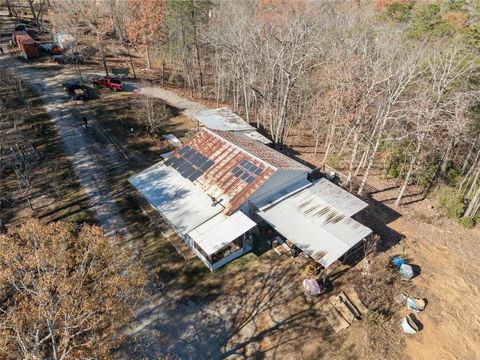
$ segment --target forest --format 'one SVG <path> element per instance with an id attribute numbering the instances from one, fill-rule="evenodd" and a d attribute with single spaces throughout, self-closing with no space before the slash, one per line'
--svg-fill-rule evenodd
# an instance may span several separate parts
<path id="1" fill-rule="evenodd" d="M 229 106 L 272 139 L 278 149 L 290 144 L 292 136 L 311 145 L 319 165 L 328 165 L 345 173 L 347 184 L 359 176 L 359 184 L 355 190 L 359 195 L 363 193 L 373 169 L 380 169 L 384 177 L 398 179 L 400 184 L 395 203 L 401 205 L 403 197 L 411 186 L 421 189 L 426 195 L 434 193 L 443 212 L 467 227 L 475 226 L 480 207 L 480 111 L 479 98 L 480 2 L 460 0 L 430 1 L 416 0 L 339 1 L 269 0 L 222 1 L 206 0 L 107 0 L 92 2 L 88 0 L 28 0 L 34 19 L 48 17 L 48 24 L 55 32 L 68 31 L 100 54 L 106 69 L 106 58 L 115 54 L 135 54 L 135 61 L 128 62 L 135 75 L 150 74 L 151 79 L 186 89 L 194 97 Z M 6 2 L 15 11 L 15 0 Z"/>

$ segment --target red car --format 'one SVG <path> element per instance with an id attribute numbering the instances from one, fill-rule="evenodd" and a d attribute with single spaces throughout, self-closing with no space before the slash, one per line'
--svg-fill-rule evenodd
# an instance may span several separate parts
<path id="1" fill-rule="evenodd" d="M 105 76 L 103 77 L 97 77 L 93 79 L 91 81 L 94 86 L 99 87 L 103 87 L 111 89 L 113 91 L 120 91 L 123 89 L 124 83 L 120 80 L 119 79 Z"/>

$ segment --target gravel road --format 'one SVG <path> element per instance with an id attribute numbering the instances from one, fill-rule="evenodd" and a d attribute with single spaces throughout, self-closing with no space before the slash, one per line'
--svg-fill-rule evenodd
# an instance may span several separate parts
<path id="1" fill-rule="evenodd" d="M 209 109 L 205 106 L 197 102 L 191 101 L 168 90 L 163 88 L 157 87 L 142 87 L 139 91 L 139 93 L 147 96 L 156 98 L 160 99 L 169 105 L 179 109 L 186 115 L 191 115 L 197 112 Z"/>
<path id="2" fill-rule="evenodd" d="M 60 70 L 42 66 L 34 66 L 18 61 L 7 54 L 6 37 L 2 37 L 3 42 L 1 45 L 6 54 L 0 57 L 0 66 L 15 68 L 15 72 L 37 93 L 43 102 L 48 113 L 56 127 L 61 138 L 65 151 L 71 162 L 77 178 L 90 200 L 91 208 L 89 209 L 97 222 L 101 225 L 105 232 L 112 235 L 117 234 L 127 239 L 131 238 L 123 219 L 115 202 L 109 195 L 111 191 L 104 172 L 98 160 L 103 154 L 108 157 L 107 161 L 112 161 L 112 150 L 104 146 L 105 154 L 98 153 L 98 145 L 91 135 L 90 129 L 84 127 L 82 122 L 72 111 L 75 106 L 68 98 L 62 87 L 62 82 L 72 76 L 72 69 L 65 68 Z M 0 15 L 0 33 L 10 33 L 14 23 L 3 11 Z M 90 122 L 91 126 L 96 126 L 93 118 Z M 113 160 L 114 161 L 122 161 L 121 157 Z"/>

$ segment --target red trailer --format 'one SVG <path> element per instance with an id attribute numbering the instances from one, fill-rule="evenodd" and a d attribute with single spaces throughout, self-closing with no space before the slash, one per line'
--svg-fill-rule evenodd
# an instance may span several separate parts
<path id="1" fill-rule="evenodd" d="M 30 36 L 26 31 L 16 31 L 13 35 L 13 39 L 18 48 L 24 53 L 27 59 L 33 58 L 39 56 L 39 52 L 37 44 Z"/>

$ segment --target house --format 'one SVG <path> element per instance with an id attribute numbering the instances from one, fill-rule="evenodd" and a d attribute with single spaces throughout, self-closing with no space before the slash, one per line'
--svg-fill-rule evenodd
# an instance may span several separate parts
<path id="1" fill-rule="evenodd" d="M 311 169 L 295 160 L 240 132 L 214 130 L 203 127 L 188 142 L 177 149 L 165 160 L 130 178 L 130 182 L 149 203 L 161 215 L 208 268 L 213 271 L 251 250 L 253 246 L 252 234 L 258 223 L 264 221 L 323 265 L 328 266 L 371 232 L 350 217 L 366 206 L 364 202 L 325 179 L 313 184 L 307 178 Z"/>
<path id="2" fill-rule="evenodd" d="M 200 126 L 204 126 L 210 129 L 233 132 L 238 134 L 242 134 L 253 139 L 261 142 L 265 144 L 270 144 L 273 142 L 258 132 L 256 128 L 249 124 L 243 119 L 225 106 L 224 108 L 211 109 L 198 112 L 192 115 L 193 118 L 198 121 Z"/>

